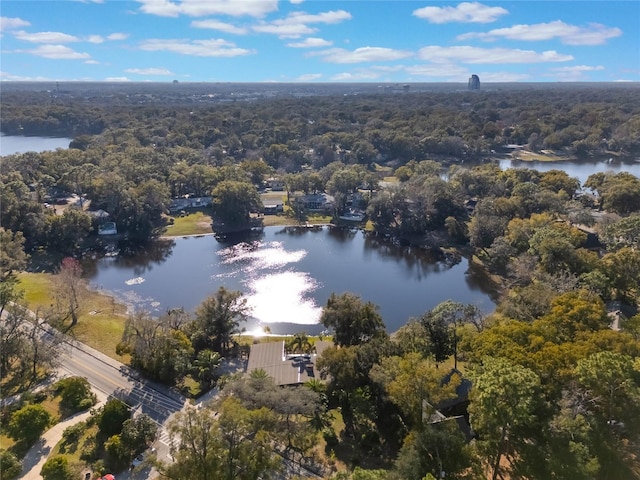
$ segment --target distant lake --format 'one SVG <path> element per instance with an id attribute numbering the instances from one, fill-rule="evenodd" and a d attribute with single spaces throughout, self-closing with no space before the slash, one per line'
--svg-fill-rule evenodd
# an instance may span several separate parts
<path id="1" fill-rule="evenodd" d="M 43 137 L 33 136 L 22 136 L 8 135 L 0 134 L 0 156 L 9 155 L 19 153 L 25 153 L 30 151 L 39 152 L 53 150 L 60 148 L 67 149 L 72 139 L 68 138 Z"/>
<path id="2" fill-rule="evenodd" d="M 493 311 L 492 291 L 482 272 L 472 268 L 466 258 L 434 258 L 422 249 L 399 246 L 360 231 L 325 227 L 317 229 L 267 227 L 258 237 L 221 243 L 212 236 L 181 238 L 157 242 L 153 248 L 137 255 L 110 257 L 86 262 L 85 273 L 93 287 L 112 294 L 129 305 L 131 310 L 144 309 L 157 316 L 171 308 L 182 307 L 191 312 L 220 286 L 243 292 L 253 311 L 253 318 L 246 326 L 248 331 L 260 331 L 267 325 L 274 334 L 288 334 L 302 331 L 317 334 L 324 329 L 318 322 L 322 309 L 331 293 L 351 292 L 379 306 L 388 331 L 393 333 L 411 317 L 416 317 L 447 299 L 476 305 L 487 313 Z"/>
<path id="3" fill-rule="evenodd" d="M 553 169 L 566 171 L 569 176 L 578 178 L 582 186 L 591 174 L 602 172 L 610 172 L 614 173 L 625 172 L 631 173 L 640 179 L 640 161 L 612 159 L 607 158 L 599 160 L 542 162 L 538 161 L 526 161 L 506 159 L 502 159 L 498 161 L 500 166 L 503 170 L 510 168 L 527 168 L 545 172 Z"/>

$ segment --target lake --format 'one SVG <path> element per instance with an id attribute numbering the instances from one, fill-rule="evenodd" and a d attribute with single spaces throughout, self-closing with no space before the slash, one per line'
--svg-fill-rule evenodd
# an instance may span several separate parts
<path id="1" fill-rule="evenodd" d="M 41 137 L 33 136 L 22 136 L 8 135 L 0 134 L 0 156 L 9 155 L 19 153 L 25 153 L 30 151 L 37 152 L 52 150 L 59 148 L 67 149 L 72 139 L 68 138 Z"/>
<path id="2" fill-rule="evenodd" d="M 471 267 L 466 258 L 434 258 L 421 249 L 398 246 L 361 231 L 326 227 L 314 229 L 282 227 L 267 227 L 259 236 L 248 241 L 219 242 L 214 236 L 189 237 L 157 242 L 152 249 L 136 255 L 107 257 L 85 263 L 85 272 L 93 288 L 112 294 L 129 305 L 131 310 L 144 309 L 157 316 L 170 308 L 183 307 L 190 312 L 220 286 L 244 292 L 254 316 L 246 326 L 249 332 L 257 334 L 267 325 L 273 334 L 288 334 L 303 331 L 312 334 L 319 334 L 323 328 L 318 322 L 321 311 L 331 293 L 351 292 L 378 305 L 388 331 L 393 332 L 406 323 L 408 319 L 419 315 L 448 299 L 464 303 L 472 303 L 488 313 L 494 308 L 491 289 L 482 272 Z"/>
<path id="3" fill-rule="evenodd" d="M 611 161 L 607 158 L 599 160 L 561 161 L 548 162 L 532 161 L 526 161 L 507 159 L 497 160 L 502 170 L 510 168 L 528 168 L 544 172 L 554 169 L 566 171 L 569 176 L 578 178 L 582 186 L 591 174 L 602 172 L 609 172 L 613 173 L 626 172 L 630 173 L 639 178 L 640 178 L 640 161 L 612 159 Z"/>

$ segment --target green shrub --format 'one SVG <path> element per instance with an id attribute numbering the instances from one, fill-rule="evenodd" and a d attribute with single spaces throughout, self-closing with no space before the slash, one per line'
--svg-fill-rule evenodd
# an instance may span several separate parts
<path id="1" fill-rule="evenodd" d="M 17 477 L 21 472 L 22 468 L 22 464 L 20 460 L 12 453 L 4 449 L 0 449 L 0 473 L 3 480 L 11 480 Z"/>
<path id="2" fill-rule="evenodd" d="M 92 392 L 91 387 L 86 378 L 80 377 L 70 377 L 59 380 L 54 386 L 55 393 L 61 397 L 61 405 L 72 413 L 80 411 L 86 410 L 95 404 L 97 399 L 95 394 Z"/>
<path id="3" fill-rule="evenodd" d="M 41 471 L 41 475 L 44 480 L 75 480 L 75 475 L 69 464 L 68 459 L 65 455 L 55 455 L 47 460 L 43 466 Z"/>
<path id="4" fill-rule="evenodd" d="M 67 444 L 77 443 L 86 429 L 86 424 L 83 422 L 67 427 L 64 431 L 62 435 L 63 440 Z"/>

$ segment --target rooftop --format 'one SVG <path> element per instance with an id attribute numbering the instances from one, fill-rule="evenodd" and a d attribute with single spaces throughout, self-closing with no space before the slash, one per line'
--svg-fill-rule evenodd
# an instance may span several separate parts
<path id="1" fill-rule="evenodd" d="M 313 378 L 320 378 L 316 368 L 316 358 L 328 347 L 332 345 L 330 342 L 322 341 L 317 341 L 315 344 L 316 353 L 305 355 L 301 354 L 285 355 L 285 341 L 273 342 L 259 343 L 251 346 L 247 369 L 247 373 L 257 369 L 262 369 L 271 377 L 272 377 L 277 385 L 291 385 L 303 383 Z"/>

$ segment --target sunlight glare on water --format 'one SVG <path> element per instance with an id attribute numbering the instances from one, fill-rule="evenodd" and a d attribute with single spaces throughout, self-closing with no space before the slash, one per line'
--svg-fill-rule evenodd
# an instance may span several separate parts
<path id="1" fill-rule="evenodd" d="M 310 295 L 317 287 L 317 283 L 306 273 L 289 271 L 262 276 L 249 282 L 248 286 L 251 291 L 248 298 L 248 303 L 253 311 L 253 315 L 262 323 L 272 323 L 285 322 L 309 325 L 318 323 L 322 309 L 316 305 Z"/>
<path id="2" fill-rule="evenodd" d="M 306 256 L 307 252 L 304 250 L 300 250 L 288 252 L 284 248 L 282 242 L 275 242 L 263 243 L 258 241 L 249 243 L 242 243 L 223 249 L 218 252 L 224 264 L 233 264 L 240 263 L 244 265 L 243 271 L 261 271 L 266 269 L 282 267 L 288 264 L 296 263 Z"/>
<path id="3" fill-rule="evenodd" d="M 262 324 L 267 324 L 283 322 L 310 325 L 318 323 L 322 309 L 314 301 L 312 295 L 319 285 L 309 274 L 292 270 L 308 253 L 304 250 L 286 251 L 282 242 L 271 241 L 267 243 L 261 242 L 241 243 L 218 251 L 222 263 L 237 269 L 229 275 L 245 277 L 241 280 L 248 290 L 247 297 L 248 304 L 252 310 L 252 316 Z"/>

